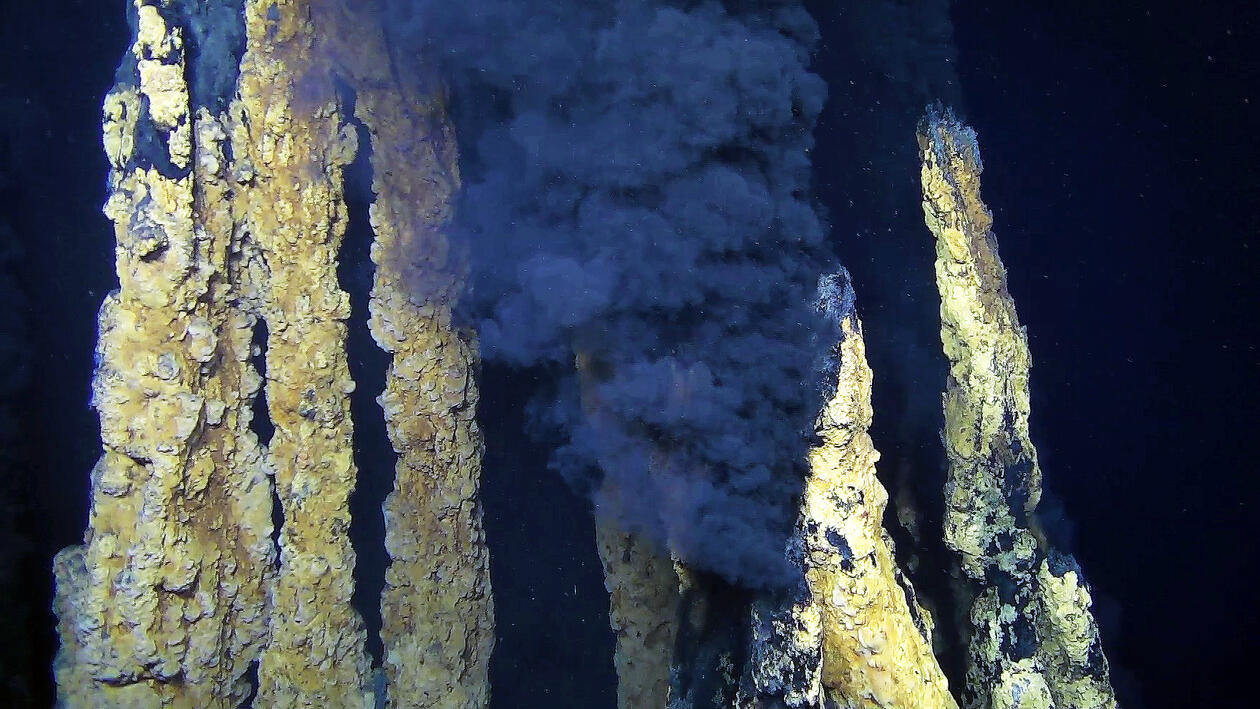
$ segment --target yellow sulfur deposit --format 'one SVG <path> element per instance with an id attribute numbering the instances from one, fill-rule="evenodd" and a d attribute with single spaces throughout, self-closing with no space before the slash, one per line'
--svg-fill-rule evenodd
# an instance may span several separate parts
<path id="1" fill-rule="evenodd" d="M 60 650 L 54 666 L 60 706 L 158 708 L 485 709 L 495 619 L 479 495 L 483 442 L 476 419 L 478 343 L 454 318 L 469 262 L 447 235 L 461 178 L 446 94 L 432 66 L 387 40 L 381 3 L 316 0 L 241 0 L 241 6 L 180 0 L 131 0 L 134 38 L 103 108 L 103 148 L 111 169 L 105 213 L 114 225 L 118 287 L 101 305 L 93 402 L 99 413 L 103 452 L 91 475 L 91 514 L 83 545 L 62 550 L 54 564 Z M 680 500 L 659 499 L 658 529 L 622 529 L 616 475 L 597 494 L 596 540 L 609 593 L 620 709 L 708 706 L 956 709 L 931 645 L 933 623 L 899 569 L 882 523 L 887 501 L 870 435 L 872 376 L 858 319 L 843 314 L 835 393 L 817 416 L 798 517 L 775 528 L 800 576 L 792 588 L 746 588 L 674 557 L 687 524 Z M 979 192 L 980 163 L 973 132 L 936 110 L 920 131 L 926 220 L 937 240 L 943 343 L 952 368 L 944 405 L 949 476 L 945 534 L 971 584 L 969 707 L 1109 709 L 1115 705 L 1087 587 L 1074 560 L 1049 548 L 1035 522 L 1041 474 L 1028 432 L 1030 358 Z M 383 504 L 387 567 L 381 607 L 383 656 L 373 669 L 363 621 L 352 605 L 356 555 L 350 541 L 350 498 L 357 482 L 347 340 L 352 298 L 337 280 L 347 223 L 343 172 L 368 149 L 372 179 L 369 332 L 391 359 L 378 400 L 395 454 L 394 487 Z M 588 422 L 607 425 L 592 379 L 600 368 L 580 354 L 577 361 Z M 646 473 L 667 489 L 669 455 L 650 455 Z M 268 426 L 253 420 L 258 396 L 265 396 Z"/>
<path id="2" fill-rule="evenodd" d="M 241 63 L 239 86 L 241 118 L 234 141 L 237 158 L 252 172 L 244 206 L 244 226 L 253 242 L 267 281 L 261 285 L 262 315 L 268 324 L 266 401 L 275 432 L 268 449 L 284 523 L 280 537 L 280 565 L 271 596 L 270 638 L 260 664 L 258 702 L 264 706 L 318 706 L 371 707 L 373 700 L 363 624 L 352 606 L 354 554 L 349 538 L 349 499 L 357 473 L 353 459 L 349 395 L 353 390 L 344 345 L 351 302 L 336 280 L 337 254 L 347 221 L 342 194 L 342 168 L 354 159 L 356 135 L 339 108 L 331 77 L 316 62 L 317 29 L 304 3 L 248 2 L 245 10 L 247 49 Z"/>
<path id="3" fill-rule="evenodd" d="M 622 531 L 616 524 L 616 514 L 607 511 L 596 522 L 596 540 L 610 602 L 610 620 L 616 643 L 614 660 L 618 681 L 618 709 L 634 709 L 638 707 L 665 707 L 669 692 L 670 666 L 677 633 L 677 618 L 679 611 L 679 581 L 672 558 L 650 540 L 638 534 Z M 607 482 L 600 495 L 605 505 L 615 505 L 618 497 Z"/>
<path id="4" fill-rule="evenodd" d="M 442 230 L 450 218 L 450 203 L 459 184 L 454 135 L 439 96 L 420 96 L 390 59 L 382 32 L 370 18 L 339 11 L 325 15 L 328 25 L 341 29 L 327 40 L 339 43 L 331 53 L 356 94 L 355 114 L 371 136 L 374 203 L 369 210 L 375 238 L 371 254 L 376 267 L 370 301 L 370 329 L 378 345 L 392 355 L 386 390 L 378 399 L 384 411 L 391 443 L 398 456 L 394 490 L 385 501 L 386 547 L 391 561 L 381 602 L 389 707 L 469 709 L 486 706 L 489 700 L 488 668 L 494 637 L 488 560 L 477 493 L 481 470 L 482 440 L 475 416 L 478 393 L 474 377 L 477 344 L 455 330 L 451 312 L 464 276 Z"/>
<path id="5" fill-rule="evenodd" d="M 107 297 L 100 311 L 94 403 L 100 414 L 104 452 L 92 473 L 92 509 L 84 546 L 63 550 L 55 565 L 62 646 L 55 667 L 61 704 L 67 707 L 236 707 L 250 691 L 244 677 L 267 639 L 266 610 L 275 554 L 271 542 L 271 490 L 259 444 L 249 428 L 250 407 L 261 381 L 248 360 L 253 314 L 240 303 L 233 260 L 233 184 L 224 164 L 225 116 L 192 109 L 182 79 L 184 72 L 181 29 L 168 25 L 156 5 L 137 3 L 138 33 L 130 52 L 139 66 L 131 84 L 120 83 L 104 101 L 104 142 L 111 169 L 110 196 L 104 210 L 115 225 L 118 289 Z M 160 138 L 160 147 L 139 154 L 140 132 Z M 195 154 L 190 152 L 189 133 L 198 135 Z M 200 168 L 190 173 L 182 169 L 192 158 Z"/>
<path id="6" fill-rule="evenodd" d="M 740 593 L 710 575 L 695 572 L 679 559 L 672 565 L 643 540 L 601 521 L 597 530 L 617 640 L 619 707 L 725 706 L 754 709 L 782 706 L 904 707 L 953 709 L 957 706 L 931 648 L 932 621 L 897 568 L 891 542 L 881 526 L 888 495 L 874 473 L 878 455 L 870 438 L 872 373 L 867 363 L 860 325 L 851 313 L 844 319 L 835 392 L 815 420 L 819 443 L 812 450 L 795 533 L 785 552 L 804 572 L 804 590 L 795 601 L 782 605 L 771 595 L 757 595 L 746 609 L 746 619 L 713 616 L 740 606 L 731 600 Z M 598 499 L 613 519 L 618 497 L 607 481 Z M 601 415 L 588 381 L 583 400 L 589 417 Z M 579 370 L 588 380 L 593 367 L 579 355 Z M 672 666 L 663 662 L 673 649 Z"/>
<path id="7" fill-rule="evenodd" d="M 609 618 L 615 641 L 614 662 L 618 680 L 617 692 L 619 709 L 635 709 L 639 707 L 665 707 L 669 696 L 671 665 L 676 640 L 680 600 L 679 579 L 674 560 L 668 550 L 643 534 L 621 529 L 622 493 L 611 477 L 606 477 L 595 500 L 595 536 L 609 602 Z M 587 354 L 579 352 L 574 363 L 581 379 L 583 408 L 588 417 L 597 421 L 606 415 L 597 396 L 597 366 Z"/>
<path id="8" fill-rule="evenodd" d="M 970 612 L 972 631 L 968 677 L 969 707 L 1108 709 L 1116 704 L 1087 591 L 1072 560 L 1048 547 L 1039 534 L 1033 514 L 1041 495 L 1041 473 L 1028 431 L 1030 358 L 1025 329 L 1020 325 L 991 228 L 992 216 L 979 197 L 981 165 L 975 133 L 940 106 L 931 108 L 919 131 L 925 219 L 936 240 L 936 271 L 941 300 L 942 342 L 951 368 L 944 400 L 944 438 L 949 465 L 945 535 L 947 544 L 959 554 L 963 570 L 979 588 Z"/>
<path id="9" fill-rule="evenodd" d="M 879 456 L 870 438 L 872 373 L 867 363 L 860 323 L 851 315 L 843 320 L 844 337 L 840 345 L 840 367 L 836 391 L 817 419 L 816 430 L 821 442 L 810 451 L 810 472 L 803 495 L 798 535 L 803 543 L 803 563 L 812 604 L 821 617 L 822 659 L 821 680 L 825 697 L 843 707 L 957 707 L 931 648 L 931 620 L 901 585 L 891 546 L 882 525 L 888 495 L 876 476 L 875 464 Z"/>
<path id="10" fill-rule="evenodd" d="M 596 521 L 596 540 L 604 572 L 605 584 L 610 596 L 610 619 L 616 642 L 614 659 L 618 680 L 618 709 L 634 709 L 638 707 L 665 707 L 668 695 L 670 664 L 675 639 L 679 599 L 678 580 L 673 561 L 647 539 L 635 534 L 622 532 L 609 521 Z"/>
<path id="11" fill-rule="evenodd" d="M 350 297 L 337 284 L 338 253 L 347 220 L 341 174 L 358 150 L 355 130 L 334 87 L 334 70 L 360 85 L 359 116 L 372 135 L 375 168 L 373 335 L 395 357 L 381 401 L 398 458 L 396 490 L 386 503 L 387 543 L 393 561 L 383 599 L 385 672 L 392 707 L 484 707 L 488 701 L 487 668 L 493 636 L 487 560 L 477 499 L 481 444 L 475 421 L 474 346 L 454 333 L 449 308 L 462 274 L 445 268 L 442 227 L 457 180 L 453 141 L 438 104 L 363 68 L 390 66 L 378 26 L 359 21 L 371 42 L 355 44 L 354 63 L 331 66 L 340 48 L 323 44 L 347 18 L 304 0 L 248 0 L 241 23 L 246 48 L 237 68 L 203 51 L 192 68 L 184 43 L 196 16 L 158 0 L 134 0 L 136 34 L 120 82 L 105 100 L 103 136 L 112 174 L 106 212 L 115 225 L 119 287 L 102 305 L 93 401 L 100 415 L 104 453 L 92 474 L 92 510 L 84 546 L 63 550 L 55 564 L 61 649 L 55 665 L 60 705 L 70 709 L 109 707 L 239 708 L 252 694 L 259 707 L 372 707 L 379 703 L 361 620 L 351 605 L 355 556 L 348 537 L 349 497 L 355 485 L 349 394 L 354 390 L 344 349 Z M 251 429 L 252 406 L 262 384 L 250 342 L 263 321 L 267 327 L 265 395 L 274 435 L 264 446 Z M 202 106 L 188 76 L 235 87 Z M 438 273 L 445 290 L 416 296 L 410 277 Z M 282 521 L 277 547 L 272 538 L 273 510 Z M 429 154 L 401 156 L 415 145 L 431 146 Z M 418 252 L 429 260 L 403 267 Z"/>

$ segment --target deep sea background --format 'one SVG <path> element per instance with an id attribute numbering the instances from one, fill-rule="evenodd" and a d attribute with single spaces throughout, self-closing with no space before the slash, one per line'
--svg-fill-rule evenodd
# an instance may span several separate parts
<path id="1" fill-rule="evenodd" d="M 924 80 L 954 104 L 977 131 L 986 168 L 982 186 L 1033 356 L 1033 434 L 1053 501 L 1046 506 L 1061 543 L 1069 543 L 1093 585 L 1104 641 L 1125 707 L 1161 708 L 1239 706 L 1234 696 L 1252 681 L 1258 648 L 1256 423 L 1260 328 L 1256 321 L 1260 175 L 1260 55 L 1260 6 L 1251 2 L 996 2 L 957 0 L 951 10 L 955 52 L 948 71 Z M 97 307 L 114 282 L 111 226 L 101 214 L 106 166 L 99 145 L 100 102 L 128 39 L 119 1 L 1 2 L 0 7 L 0 270 L 1 443 L 6 488 L 15 498 L 0 513 L 16 525 L 22 545 L 3 539 L 22 579 L 7 600 L 0 706 L 50 705 L 53 644 L 49 560 L 57 549 L 80 540 L 87 513 L 87 475 L 98 454 L 96 414 L 87 407 Z M 944 367 L 939 354 L 931 239 L 921 221 L 913 132 L 919 97 L 862 57 L 849 16 L 830 3 L 809 2 L 824 35 L 815 66 L 832 87 L 814 151 L 817 196 L 829 209 L 836 248 L 854 278 L 875 378 L 875 443 L 884 455 L 880 472 L 893 493 L 914 496 L 924 513 L 919 582 L 930 591 L 944 582 L 932 526 L 944 469 L 936 433 Z M 492 668 L 495 707 L 611 707 L 616 703 L 605 597 L 587 504 L 545 468 L 547 449 L 521 433 L 531 373 L 495 366 L 483 372 L 481 414 L 487 441 L 484 492 L 499 638 Z M 364 481 L 356 499 L 356 541 L 371 540 L 379 527 L 379 502 L 388 488 L 388 460 L 369 398 L 356 404 Z M 363 392 L 379 390 L 380 365 L 352 322 L 352 355 Z M 354 190 L 346 254 L 362 254 L 368 237 Z M 365 598 L 372 599 L 383 559 L 362 552 Z M 343 277 L 361 309 L 365 276 L 350 263 Z M 955 685 L 960 664 L 945 662 Z"/>

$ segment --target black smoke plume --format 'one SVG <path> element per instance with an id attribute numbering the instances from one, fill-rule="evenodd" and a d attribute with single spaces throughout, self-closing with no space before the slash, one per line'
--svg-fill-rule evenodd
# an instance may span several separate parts
<path id="1" fill-rule="evenodd" d="M 813 424 L 824 390 L 836 317 L 815 304 L 852 306 L 846 281 L 827 281 L 834 292 L 819 300 L 820 276 L 838 270 L 809 191 L 811 133 L 825 98 L 825 83 L 807 69 L 818 29 L 805 11 L 794 4 L 559 0 L 390 0 L 388 21 L 395 46 L 419 49 L 449 84 L 464 181 L 451 231 L 464 249 L 471 274 L 460 313 L 480 335 L 483 357 L 517 365 L 550 364 L 557 377 L 533 408 L 534 421 L 559 429 L 565 442 L 551 460 L 570 482 L 591 493 L 598 514 L 616 515 L 625 528 L 648 534 L 690 563 L 747 586 L 779 585 L 789 578 L 783 545 L 794 521 Z"/>

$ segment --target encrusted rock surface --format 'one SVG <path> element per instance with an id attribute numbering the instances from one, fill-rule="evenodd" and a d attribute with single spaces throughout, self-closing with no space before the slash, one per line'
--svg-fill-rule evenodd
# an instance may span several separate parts
<path id="1" fill-rule="evenodd" d="M 716 578 L 677 567 L 681 592 L 681 620 L 668 708 L 733 707 L 740 709 L 825 708 L 874 709 L 954 709 L 958 706 L 931 648 L 932 621 L 895 563 L 891 542 L 882 526 L 888 495 L 876 476 L 877 452 L 870 437 L 872 373 L 867 363 L 860 324 L 850 312 L 841 321 L 844 337 L 837 346 L 838 368 L 834 393 L 816 419 L 817 446 L 813 447 L 796 530 L 784 553 L 803 574 L 798 587 L 751 592 L 735 588 Z"/>
<path id="2" fill-rule="evenodd" d="M 823 612 L 821 603 L 811 597 L 807 589 L 799 588 L 790 593 L 775 594 L 755 600 L 750 607 L 750 636 L 746 667 L 740 679 L 738 691 L 733 706 L 739 709 L 777 709 L 781 707 L 823 707 L 825 699 L 835 696 L 835 691 L 823 687 L 824 643 Z"/>
<path id="3" fill-rule="evenodd" d="M 636 534 L 623 532 L 610 520 L 596 520 L 596 541 L 604 573 L 605 586 L 610 596 L 610 620 L 616 642 L 614 661 L 618 679 L 618 709 L 634 709 L 638 707 L 665 707 L 668 696 L 671 658 L 675 641 L 679 599 L 678 578 L 671 558 L 649 539 Z"/>
<path id="4" fill-rule="evenodd" d="M 678 677 L 674 662 L 683 590 L 690 576 L 660 539 L 651 537 L 651 531 L 623 529 L 620 522 L 624 517 L 623 491 L 616 485 L 612 476 L 607 476 L 601 484 L 594 501 L 596 544 L 609 597 L 609 619 L 615 640 L 614 663 L 618 679 L 618 709 L 674 706 L 678 705 Z M 581 384 L 582 406 L 587 417 L 596 421 L 607 415 L 597 395 L 596 372 L 599 368 L 585 352 L 578 352 L 575 361 Z M 671 701 L 671 683 L 675 687 Z"/>
<path id="5" fill-rule="evenodd" d="M 55 560 L 60 649 L 55 668 L 61 707 L 239 707 L 255 692 L 254 706 L 485 708 L 494 617 L 478 490 L 483 442 L 476 421 L 476 342 L 452 323 L 464 268 L 444 233 L 459 180 L 455 142 L 438 85 L 416 58 L 392 53 L 370 4 L 294 0 L 132 0 L 135 39 L 104 106 L 103 143 L 111 169 L 106 213 L 115 225 L 118 288 L 102 303 L 93 402 L 100 414 L 103 454 L 92 472 L 92 509 L 84 545 L 65 549 Z M 621 707 L 955 707 L 930 645 L 932 621 L 897 568 L 882 520 L 888 497 L 875 475 L 876 452 L 869 437 L 871 376 L 858 323 L 850 313 L 843 321 L 837 392 L 820 413 L 797 530 L 786 551 L 803 575 L 799 588 L 758 593 L 685 569 L 647 540 L 601 522 L 596 531 L 611 603 Z M 920 131 L 926 220 L 937 241 L 943 344 L 952 369 L 944 402 L 948 459 L 946 537 L 972 584 L 969 707 L 1115 707 L 1088 589 L 1074 560 L 1049 548 L 1035 521 L 1042 476 L 1028 431 L 1030 358 L 979 192 L 980 162 L 974 134 L 946 112 L 934 109 Z M 389 566 L 382 600 L 385 698 L 372 681 L 362 621 L 351 606 L 355 554 L 347 534 L 355 479 L 346 341 L 349 295 L 338 286 L 337 259 L 348 217 L 341 174 L 359 149 L 355 119 L 370 137 L 373 169 L 371 334 L 392 357 L 380 402 L 397 459 L 395 486 L 384 505 Z M 264 446 L 250 424 L 262 380 L 253 363 L 252 333 L 266 323 L 266 403 L 274 435 Z M 277 545 L 272 539 L 273 494 L 282 523 Z M 344 88 L 354 95 L 355 117 L 346 114 Z"/>
<path id="6" fill-rule="evenodd" d="M 489 704 L 489 662 L 494 640 L 489 564 L 478 494 L 483 446 L 476 418 L 476 342 L 455 328 L 451 316 L 464 274 L 443 231 L 451 216 L 451 202 L 459 184 L 455 138 L 440 94 L 420 94 L 425 83 L 437 85 L 413 57 L 390 56 L 381 29 L 370 15 L 330 10 L 327 26 L 338 27 L 333 54 L 355 94 L 355 114 L 370 134 L 374 200 L 369 214 L 375 238 L 370 255 L 376 266 L 371 294 L 369 327 L 376 342 L 393 357 L 380 398 L 391 443 L 397 455 L 394 489 L 384 503 L 387 551 L 391 560 L 381 603 L 389 706 L 404 709 L 477 709 Z"/>
<path id="7" fill-rule="evenodd" d="M 372 294 L 372 333 L 394 356 L 382 402 L 398 458 L 397 487 L 386 503 L 387 547 L 393 560 L 382 605 L 390 703 L 398 707 L 485 707 L 493 629 L 487 560 L 477 499 L 482 440 L 475 424 L 474 345 L 451 327 L 450 310 L 461 273 L 446 267 L 447 246 L 441 231 L 458 178 L 452 137 L 440 101 L 396 80 L 376 18 L 344 16 L 339 4 L 288 0 L 134 1 L 135 42 L 104 105 L 103 145 L 111 166 L 111 195 L 104 211 L 116 224 L 118 288 L 102 305 L 93 403 L 100 412 L 104 454 L 92 473 L 92 511 L 84 546 L 63 550 L 55 564 L 61 649 L 55 665 L 61 707 L 239 707 L 254 693 L 254 707 L 372 707 L 380 701 L 366 652 L 363 623 L 351 605 L 355 556 L 349 540 L 349 497 L 355 484 L 349 394 L 354 390 L 344 350 L 350 297 L 338 286 L 337 257 L 347 220 L 341 174 L 356 153 L 356 133 L 334 85 L 334 72 L 357 84 L 359 116 L 372 135 L 376 280 Z M 250 427 L 261 382 L 250 341 L 266 322 L 266 403 L 274 434 L 264 447 Z M 273 489 L 282 525 L 277 544 L 272 539 Z M 441 282 L 443 288 L 425 292 L 416 286 Z"/>
<path id="8" fill-rule="evenodd" d="M 951 368 L 944 400 L 944 439 L 949 465 L 946 493 L 945 543 L 958 552 L 963 570 L 978 589 L 970 614 L 972 630 L 968 676 L 968 707 L 1108 709 L 1116 704 L 1091 607 L 1091 600 L 1073 560 L 1048 548 L 1033 516 L 1041 494 L 1041 472 L 1028 430 L 1030 357 L 1025 330 L 1019 322 L 992 231 L 992 216 L 980 198 L 981 163 L 975 133 L 942 107 L 933 106 L 919 128 L 925 220 L 937 244 L 936 272 L 941 299 L 942 341 Z"/>
<path id="9" fill-rule="evenodd" d="M 104 453 L 92 472 L 92 504 L 85 546 L 63 550 L 55 563 L 61 648 L 55 666 L 61 707 L 237 707 L 248 695 L 247 672 L 266 639 L 266 594 L 272 581 L 271 490 L 256 437 L 250 430 L 251 406 L 261 380 L 248 360 L 253 315 L 239 307 L 232 281 L 233 186 L 225 170 L 226 117 L 189 104 L 183 36 L 164 5 L 136 0 L 137 34 L 117 84 L 104 103 L 104 148 L 110 163 L 110 195 L 104 211 L 115 224 L 118 287 L 101 305 L 93 404 L 99 410 Z"/>
<path id="10" fill-rule="evenodd" d="M 352 424 L 348 394 L 354 390 L 345 353 L 346 324 L 351 311 L 349 295 L 338 286 L 336 263 L 347 219 L 342 190 L 342 172 L 357 149 L 355 131 L 341 113 L 331 76 L 320 64 L 316 46 L 321 30 L 313 21 L 308 2 L 248 1 L 245 6 L 247 48 L 241 63 L 239 88 L 241 118 L 236 142 L 238 168 L 250 171 L 244 221 L 267 277 L 262 293 L 262 314 L 268 326 L 266 403 L 275 431 L 268 448 L 283 520 L 280 538 L 280 564 L 271 598 L 270 638 L 259 665 L 258 706 L 371 708 L 374 702 L 363 622 L 351 605 L 355 556 L 349 537 L 349 500 L 357 473 L 352 454 Z"/>
<path id="11" fill-rule="evenodd" d="M 835 394 L 817 418 L 816 431 L 821 442 L 810 451 L 810 474 L 804 490 L 799 528 L 800 552 L 811 599 L 820 617 L 822 644 L 822 683 L 827 699 L 849 707 L 956 707 L 946 680 L 931 650 L 931 619 L 906 592 L 882 524 L 888 496 L 875 474 L 878 454 L 870 437 L 872 373 L 867 363 L 860 324 L 851 314 L 842 321 L 844 337 L 840 344 L 840 366 Z"/>

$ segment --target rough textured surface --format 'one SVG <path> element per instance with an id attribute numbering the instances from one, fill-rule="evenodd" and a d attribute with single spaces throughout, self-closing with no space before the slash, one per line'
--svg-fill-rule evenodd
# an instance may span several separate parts
<path id="1" fill-rule="evenodd" d="M 758 706 L 759 697 L 740 696 L 742 690 L 756 686 L 756 679 L 766 680 L 765 673 L 759 678 L 744 678 L 757 670 L 746 661 L 753 638 L 749 631 L 751 594 L 716 575 L 689 567 L 675 557 L 674 570 L 679 582 L 679 610 L 676 641 L 670 671 L 668 709 L 725 709 L 741 703 L 746 706 Z"/>
<path id="2" fill-rule="evenodd" d="M 740 684 L 734 705 L 738 709 L 776 709 L 780 707 L 821 707 L 829 694 L 823 687 L 823 643 L 822 611 L 820 604 L 812 601 L 808 590 L 801 586 L 795 593 L 759 599 L 752 604 L 750 611 L 750 634 L 747 665 L 740 679 Z"/>
<path id="3" fill-rule="evenodd" d="M 261 659 L 257 705 L 284 707 L 372 707 L 374 700 L 362 620 L 351 606 L 355 557 L 348 534 L 350 519 L 348 501 L 357 473 L 352 456 L 352 425 L 348 395 L 353 389 L 344 346 L 350 298 L 338 285 L 336 262 L 347 219 L 342 190 L 342 171 L 356 153 L 356 134 L 340 112 L 331 76 L 320 62 L 316 44 L 320 32 L 305 1 L 252 0 L 245 5 L 247 48 L 241 63 L 239 87 L 241 119 L 236 142 L 239 170 L 250 173 L 245 223 L 267 277 L 262 294 L 262 314 L 268 326 L 266 403 L 275 432 L 268 448 L 283 520 L 280 537 L 280 565 L 271 599 L 270 639 Z"/>
<path id="4" fill-rule="evenodd" d="M 799 587 L 745 594 L 715 578 L 679 568 L 682 609 L 669 708 L 732 707 L 755 709 L 806 707 L 953 709 L 958 707 L 931 649 L 932 622 L 896 565 L 891 543 L 882 526 L 888 496 L 874 473 L 878 454 L 870 437 L 872 376 L 859 323 L 850 312 L 840 321 L 844 337 L 837 346 L 838 368 L 834 392 L 816 420 L 817 443 L 810 453 L 810 471 L 803 494 L 797 528 L 784 553 L 804 573 Z"/>
<path id="5" fill-rule="evenodd" d="M 373 16 L 334 12 L 324 16 L 338 42 L 333 54 L 355 94 L 355 113 L 371 136 L 374 202 L 369 211 L 375 238 L 371 252 L 376 268 L 371 294 L 369 327 L 377 343 L 392 356 L 380 402 L 397 459 L 394 489 L 384 504 L 387 550 L 391 560 L 381 603 L 389 707 L 475 709 L 489 703 L 488 667 L 494 639 L 488 555 L 478 494 L 483 446 L 475 415 L 478 394 L 474 378 L 477 344 L 453 327 L 452 312 L 464 274 L 442 230 L 449 220 L 452 196 L 459 185 L 456 144 L 440 95 L 420 94 L 425 68 L 413 67 L 409 57 L 389 57 L 383 35 Z"/>
<path id="6" fill-rule="evenodd" d="M 807 585 L 820 618 L 822 642 L 822 684 L 828 700 L 850 707 L 956 707 L 947 683 L 932 653 L 930 620 L 905 591 L 882 524 L 888 495 L 876 476 L 875 464 L 879 456 L 870 437 L 872 372 L 867 364 L 860 324 L 851 316 L 844 318 L 837 391 L 817 418 L 816 431 L 821 442 L 810 451 L 810 473 L 803 495 L 799 537 Z"/>
<path id="7" fill-rule="evenodd" d="M 105 454 L 93 472 L 93 505 L 86 546 L 67 549 L 56 560 L 61 648 L 56 664 L 60 703 L 66 707 L 239 707 L 251 695 L 250 667 L 258 667 L 256 707 L 370 707 L 382 701 L 367 662 L 363 624 L 351 605 L 355 556 L 348 537 L 350 496 L 355 482 L 345 340 L 350 301 L 337 282 L 337 257 L 346 222 L 341 173 L 357 150 L 355 128 L 343 114 L 333 75 L 352 82 L 374 149 L 372 334 L 394 356 L 381 402 L 398 460 L 396 489 L 384 505 L 391 565 L 383 598 L 385 669 L 391 707 L 485 707 L 493 629 L 488 566 L 477 500 L 482 441 L 475 422 L 474 345 L 452 328 L 450 310 L 462 273 L 448 266 L 443 226 L 458 179 L 453 143 L 440 101 L 399 80 L 374 17 L 345 15 L 337 3 L 249 1 L 177 2 L 135 2 L 135 43 L 104 106 L 104 147 L 112 168 L 107 214 L 116 223 L 119 287 L 102 305 L 94 403 L 100 412 Z M 251 365 L 253 332 L 266 321 L 267 407 L 275 434 L 264 448 L 251 430 L 252 406 L 263 379 Z M 281 523 L 278 558 L 272 538 L 273 484 Z M 243 58 L 232 46 L 244 36 Z"/>
<path id="8" fill-rule="evenodd" d="M 162 14 L 170 8 L 136 1 L 137 32 L 131 55 L 104 105 L 104 148 L 111 165 L 110 196 L 104 211 L 115 224 L 118 288 L 101 305 L 93 404 L 100 413 L 104 453 L 92 473 L 92 505 L 85 546 L 63 550 L 55 562 L 61 650 L 55 665 L 61 707 L 237 707 L 250 691 L 245 676 L 265 640 L 266 593 L 272 579 L 270 488 L 262 463 L 262 450 L 250 429 L 251 405 L 261 380 L 248 362 L 252 316 L 240 308 L 229 277 L 234 231 L 232 185 L 224 171 L 225 117 L 189 106 L 182 30 Z"/>
<path id="9" fill-rule="evenodd" d="M 615 639 L 614 662 L 618 679 L 618 705 L 620 709 L 640 707 L 664 707 L 670 697 L 675 645 L 677 639 L 681 597 L 680 580 L 685 586 L 688 575 L 666 547 L 640 530 L 629 531 L 622 527 L 624 495 L 612 476 L 605 476 L 594 500 L 596 542 L 609 598 L 610 623 Z M 579 352 L 574 360 L 581 384 L 582 406 L 587 417 L 596 421 L 607 414 L 598 396 L 597 367 L 587 353 Z"/>
<path id="10" fill-rule="evenodd" d="M 959 553 L 963 570 L 980 588 L 970 613 L 973 630 L 968 680 L 969 706 L 1109 708 L 1116 705 L 1091 608 L 1091 600 L 1071 559 L 1051 551 L 1038 532 L 1034 512 L 1041 495 L 1041 473 L 1028 431 L 1030 358 L 1026 334 L 1017 317 L 991 227 L 993 217 L 980 199 L 981 163 L 975 133 L 940 106 L 931 107 L 919 130 L 925 219 L 937 245 L 936 271 L 941 300 L 942 340 L 951 369 L 944 399 L 945 420 L 944 439 L 949 465 L 945 530 L 946 543 Z"/>
<path id="11" fill-rule="evenodd" d="M 1058 707 L 1115 707 L 1115 700 L 1108 674 L 1108 664 L 1103 652 L 1098 626 L 1091 611 L 1092 597 L 1071 557 L 1061 557 L 1053 552 L 1039 564 L 1037 573 L 1038 587 L 1037 604 L 1034 620 L 1041 643 L 1036 657 L 1046 669 L 1052 694 Z"/>
<path id="12" fill-rule="evenodd" d="M 649 540 L 635 534 L 623 532 L 609 520 L 596 520 L 596 539 L 610 601 L 610 619 L 616 642 L 614 659 L 618 680 L 618 708 L 635 709 L 639 707 L 665 707 L 668 696 L 670 664 L 675 639 L 679 600 L 678 579 L 672 559 Z"/>

